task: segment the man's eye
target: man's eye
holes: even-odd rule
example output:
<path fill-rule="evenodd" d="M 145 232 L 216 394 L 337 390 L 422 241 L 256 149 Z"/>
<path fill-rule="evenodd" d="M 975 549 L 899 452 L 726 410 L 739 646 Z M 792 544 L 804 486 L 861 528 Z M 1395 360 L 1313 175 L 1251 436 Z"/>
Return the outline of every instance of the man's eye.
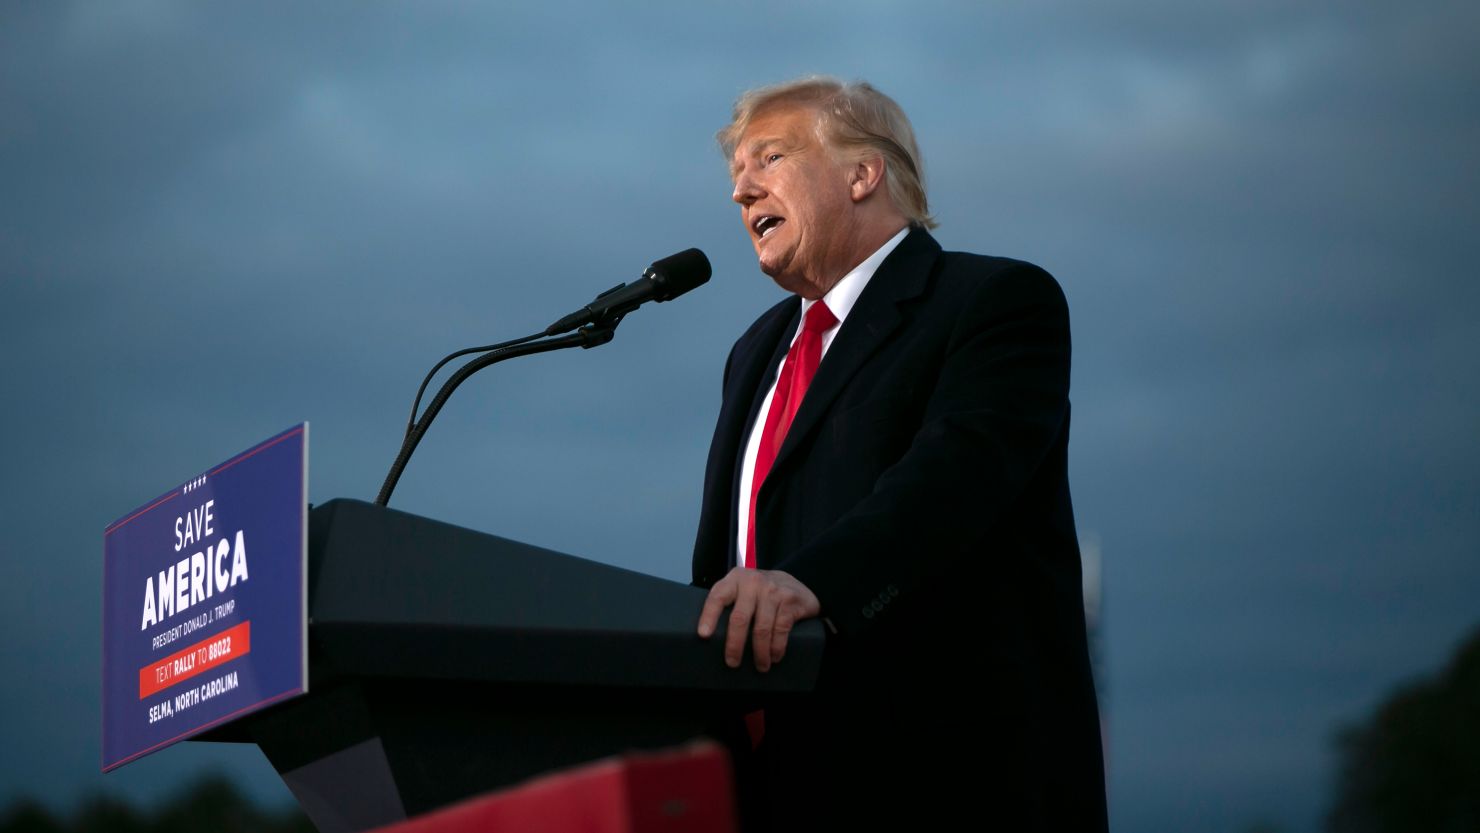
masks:
<path fill-rule="evenodd" d="M 774 153 L 766 156 L 766 164 L 773 164 L 782 158 L 782 155 L 778 153 Z"/>

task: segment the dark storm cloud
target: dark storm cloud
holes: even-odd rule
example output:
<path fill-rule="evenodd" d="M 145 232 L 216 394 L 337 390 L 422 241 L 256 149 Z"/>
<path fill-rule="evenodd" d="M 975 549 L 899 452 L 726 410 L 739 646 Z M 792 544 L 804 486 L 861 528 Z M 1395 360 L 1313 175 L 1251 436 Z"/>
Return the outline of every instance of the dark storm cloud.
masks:
<path fill-rule="evenodd" d="M 899 100 L 916 120 L 945 246 L 1039 260 L 1065 284 L 1075 321 L 1073 488 L 1081 527 L 1104 545 L 1111 791 L 1117 830 L 1241 829 L 1261 817 L 1312 830 L 1328 780 L 1330 730 L 1369 707 L 1394 682 L 1435 665 L 1474 618 L 1475 560 L 1480 348 L 1471 224 L 1478 213 L 1476 11 L 1452 4 L 1301 7 L 1272 3 L 1140 3 L 1004 7 L 756 6 L 724 14 L 673 6 L 609 12 L 579 4 L 511 9 L 452 4 L 206 7 L 169 3 L 16 6 L 0 32 L 0 368 L 7 395 L 0 608 L 0 666 L 15 680 L 0 734 L 21 739 L 0 781 L 63 802 L 96 782 L 98 531 L 141 501 L 294 421 L 313 420 L 313 500 L 375 493 L 420 374 L 447 350 L 533 331 L 668 252 L 698 244 L 715 260 L 715 281 L 687 298 L 633 314 L 612 346 L 496 367 L 460 390 L 409 468 L 394 502 L 405 509 L 670 577 L 683 577 L 721 365 L 732 337 L 778 294 L 754 268 L 711 137 L 740 89 L 814 70 L 868 78 Z M 130 766 L 102 783 L 141 793 L 186 760 L 219 759 L 273 796 L 272 777 L 253 754 L 177 749 Z"/>

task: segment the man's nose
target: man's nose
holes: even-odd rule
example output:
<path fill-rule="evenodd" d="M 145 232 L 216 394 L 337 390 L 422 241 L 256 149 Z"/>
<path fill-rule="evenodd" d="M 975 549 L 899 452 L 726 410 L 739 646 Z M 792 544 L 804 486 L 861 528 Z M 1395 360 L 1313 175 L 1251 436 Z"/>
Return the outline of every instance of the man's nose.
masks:
<path fill-rule="evenodd" d="M 732 201 L 742 205 L 749 205 L 753 203 L 764 195 L 764 191 L 750 173 L 743 171 L 736 176 L 734 190 L 732 194 Z"/>

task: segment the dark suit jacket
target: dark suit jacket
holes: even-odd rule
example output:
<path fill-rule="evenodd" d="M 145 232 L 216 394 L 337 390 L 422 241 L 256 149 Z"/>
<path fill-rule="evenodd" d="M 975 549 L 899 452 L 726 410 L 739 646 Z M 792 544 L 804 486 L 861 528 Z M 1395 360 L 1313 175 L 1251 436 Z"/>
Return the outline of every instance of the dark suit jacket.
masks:
<path fill-rule="evenodd" d="M 1024 262 L 943 251 L 927 232 L 916 229 L 886 258 L 837 332 L 757 498 L 756 536 L 759 567 L 786 570 L 813 590 L 836 633 L 830 637 L 817 692 L 804 700 L 767 708 L 765 739 L 754 762 L 770 828 L 886 823 L 961 812 L 1014 829 L 1103 830 L 1106 823 L 1098 714 L 1086 647 L 1079 555 L 1067 482 L 1070 346 L 1067 308 L 1059 286 L 1046 272 Z M 694 583 L 709 587 L 734 565 L 739 468 L 745 439 L 799 320 L 800 301 L 793 296 L 767 311 L 737 341 L 726 364 L 722 410 L 710 451 L 693 566 Z"/>

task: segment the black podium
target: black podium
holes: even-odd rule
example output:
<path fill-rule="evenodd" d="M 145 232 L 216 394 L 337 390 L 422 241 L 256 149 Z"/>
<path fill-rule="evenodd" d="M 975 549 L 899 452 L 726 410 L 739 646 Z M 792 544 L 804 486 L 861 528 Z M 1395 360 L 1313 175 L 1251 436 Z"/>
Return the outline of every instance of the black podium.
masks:
<path fill-rule="evenodd" d="M 309 693 L 198 737 L 197 740 L 257 743 L 321 833 L 363 830 L 390 823 L 551 770 L 627 751 L 670 746 L 706 733 L 720 721 L 780 699 L 806 695 L 816 680 L 824 645 L 823 626 L 815 619 L 800 624 L 791 637 L 785 661 L 760 675 L 748 660 L 733 670 L 722 663 L 723 630 L 705 642 L 694 634 L 704 590 L 357 501 L 335 500 L 311 510 L 309 537 Z"/>

